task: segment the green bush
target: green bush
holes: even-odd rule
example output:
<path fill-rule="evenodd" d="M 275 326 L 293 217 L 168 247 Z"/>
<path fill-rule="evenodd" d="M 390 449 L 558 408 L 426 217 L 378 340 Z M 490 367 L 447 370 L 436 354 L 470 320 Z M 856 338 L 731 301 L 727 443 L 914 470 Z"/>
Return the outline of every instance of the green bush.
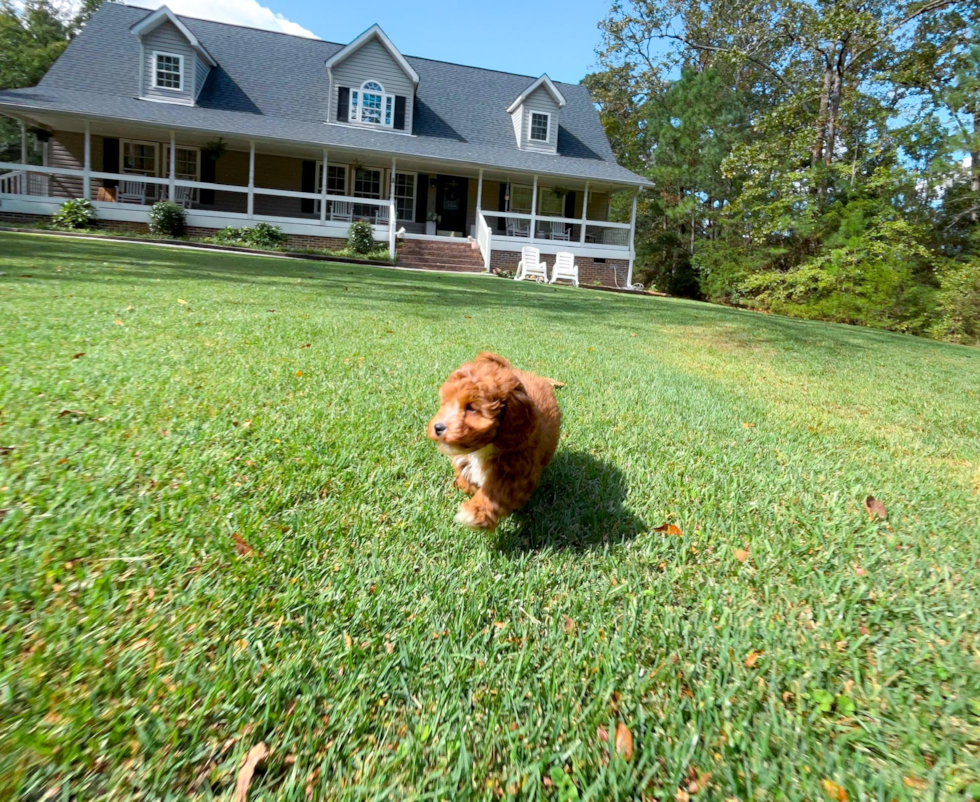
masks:
<path fill-rule="evenodd" d="M 286 243 L 288 238 L 279 227 L 263 222 L 251 227 L 244 227 L 240 228 L 228 227 L 209 237 L 206 241 L 216 244 L 253 248 L 267 250 L 280 250 Z"/>
<path fill-rule="evenodd" d="M 353 222 L 350 226 L 348 232 L 347 246 L 346 250 L 356 255 L 366 255 L 380 248 L 374 241 L 372 227 L 367 221 L 361 220 Z"/>
<path fill-rule="evenodd" d="M 62 204 L 58 212 L 53 215 L 52 220 L 53 225 L 58 228 L 70 230 L 85 229 L 90 227 L 97 219 L 97 213 L 91 202 L 86 199 L 70 199 Z"/>
<path fill-rule="evenodd" d="M 161 201 L 156 203 L 151 207 L 149 215 L 150 219 L 149 229 L 152 234 L 170 237 L 181 237 L 186 231 L 186 213 L 183 207 L 170 201 Z"/>
<path fill-rule="evenodd" d="M 951 261 L 941 266 L 937 271 L 940 287 L 937 296 L 938 311 L 941 317 L 931 330 L 933 336 L 953 342 L 968 344 L 980 344 L 980 257 L 974 257 L 965 261 L 955 262 Z"/>

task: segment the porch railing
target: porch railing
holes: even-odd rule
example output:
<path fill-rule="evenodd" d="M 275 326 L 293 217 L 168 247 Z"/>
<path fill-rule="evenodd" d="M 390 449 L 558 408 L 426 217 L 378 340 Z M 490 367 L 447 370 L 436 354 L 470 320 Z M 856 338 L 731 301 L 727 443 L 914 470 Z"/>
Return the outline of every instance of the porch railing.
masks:
<path fill-rule="evenodd" d="M 477 241 L 484 260 L 484 268 L 489 271 L 491 262 L 492 240 L 492 231 L 483 214 L 479 212 L 477 223 Z"/>
<path fill-rule="evenodd" d="M 8 172 L 0 175 L 0 194 L 32 196 L 47 196 L 49 192 L 49 176 L 19 169 Z"/>

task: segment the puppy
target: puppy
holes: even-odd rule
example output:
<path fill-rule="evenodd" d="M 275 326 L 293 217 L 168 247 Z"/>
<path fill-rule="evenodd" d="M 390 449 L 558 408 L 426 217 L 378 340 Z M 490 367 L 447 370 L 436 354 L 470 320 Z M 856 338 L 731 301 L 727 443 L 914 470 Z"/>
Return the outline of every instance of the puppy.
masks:
<path fill-rule="evenodd" d="M 513 368 L 508 360 L 495 354 L 485 352 L 456 370 L 440 389 L 441 407 L 429 423 L 428 434 L 442 452 L 451 457 L 456 475 L 455 486 L 473 498 L 461 506 L 455 521 L 468 527 L 492 531 L 502 519 L 526 503 L 539 482 L 542 472 L 554 454 L 558 442 L 561 416 L 552 385 L 546 379 Z"/>

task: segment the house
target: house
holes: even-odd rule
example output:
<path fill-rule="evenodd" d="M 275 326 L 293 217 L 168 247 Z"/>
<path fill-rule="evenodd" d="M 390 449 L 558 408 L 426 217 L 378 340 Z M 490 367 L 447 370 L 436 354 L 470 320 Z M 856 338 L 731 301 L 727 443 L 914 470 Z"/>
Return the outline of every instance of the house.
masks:
<path fill-rule="evenodd" d="M 151 203 L 166 196 L 185 205 L 192 233 L 267 221 L 281 227 L 297 245 L 340 247 L 352 219 L 368 219 L 402 264 L 481 270 L 516 265 L 522 247 L 532 244 L 544 253 L 575 252 L 585 282 L 622 285 L 632 278 L 636 194 L 650 183 L 617 164 L 586 87 L 403 55 L 376 24 L 346 45 L 174 15 L 165 5 L 155 11 L 105 2 L 36 87 L 0 91 L 0 113 L 22 122 L 23 164 L 0 163 L 0 217 L 11 220 L 48 216 L 69 196 L 92 199 L 105 226 L 145 228 Z M 615 207 L 633 211 L 633 220 L 610 221 L 611 204 L 615 196 L 626 195 Z M 41 154 L 41 166 L 27 165 L 32 146 Z"/>

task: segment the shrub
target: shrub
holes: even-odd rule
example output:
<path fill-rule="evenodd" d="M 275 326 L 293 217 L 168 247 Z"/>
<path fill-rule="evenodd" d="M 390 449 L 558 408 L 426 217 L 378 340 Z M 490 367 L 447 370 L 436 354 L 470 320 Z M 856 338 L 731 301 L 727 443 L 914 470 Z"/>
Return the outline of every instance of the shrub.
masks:
<path fill-rule="evenodd" d="M 938 271 L 940 287 L 938 294 L 938 311 L 942 318 L 933 326 L 932 334 L 941 339 L 964 344 L 980 344 L 980 256 L 963 261 L 955 262 L 951 260 L 943 264 Z"/>
<path fill-rule="evenodd" d="M 161 201 L 156 203 L 151 207 L 149 215 L 150 219 L 149 229 L 152 234 L 170 237 L 179 237 L 184 234 L 186 227 L 186 214 L 183 207 L 170 201 Z"/>
<path fill-rule="evenodd" d="M 72 199 L 63 203 L 59 210 L 52 218 L 53 225 L 58 228 L 72 230 L 89 228 L 97 219 L 97 213 L 91 202 L 86 199 Z"/>
<path fill-rule="evenodd" d="M 373 233 L 371 225 L 367 221 L 359 220 L 353 222 L 348 229 L 347 250 L 356 255 L 366 255 L 379 248 L 373 240 Z"/>
<path fill-rule="evenodd" d="M 261 222 L 252 227 L 244 227 L 240 228 L 228 227 L 219 231 L 206 240 L 211 243 L 268 250 L 280 250 L 287 241 L 287 237 L 280 228 L 269 223 Z"/>

